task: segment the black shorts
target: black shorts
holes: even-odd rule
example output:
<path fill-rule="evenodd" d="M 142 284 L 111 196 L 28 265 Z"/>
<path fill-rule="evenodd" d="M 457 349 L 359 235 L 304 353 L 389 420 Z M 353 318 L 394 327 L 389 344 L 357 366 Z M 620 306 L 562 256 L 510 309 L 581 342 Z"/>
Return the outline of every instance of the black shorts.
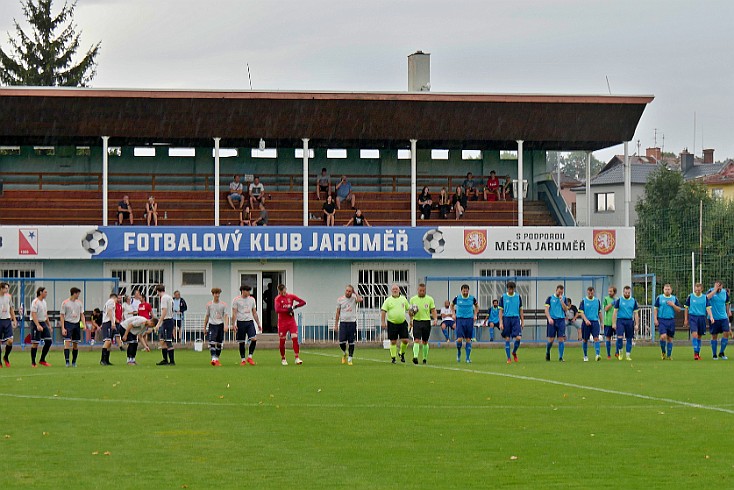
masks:
<path fill-rule="evenodd" d="M 125 328 L 122 327 L 121 323 L 117 323 L 115 328 L 116 330 L 115 336 L 123 336 L 125 332 Z"/>
<path fill-rule="evenodd" d="M 116 327 L 112 326 L 111 322 L 104 322 L 101 327 L 101 333 L 103 341 L 111 340 L 116 333 Z"/>
<path fill-rule="evenodd" d="M 81 340 L 81 336 L 80 323 L 73 323 L 64 321 L 64 327 L 66 330 L 66 335 L 63 336 L 65 341 L 71 341 L 77 344 Z"/>
<path fill-rule="evenodd" d="M 319 184 L 319 188 L 320 192 L 328 193 L 329 187 L 328 185 L 324 186 Z"/>
<path fill-rule="evenodd" d="M 49 328 L 46 322 L 39 322 L 42 328 L 42 332 L 38 330 L 33 322 L 31 322 L 32 332 L 31 339 L 33 343 L 37 343 L 43 340 L 51 340 L 52 336 Z"/>
<path fill-rule="evenodd" d="M 251 339 L 256 337 L 257 333 L 255 324 L 254 320 L 239 321 L 238 319 L 237 324 L 236 340 L 241 343 L 246 341 L 248 338 Z"/>
<path fill-rule="evenodd" d="M 129 211 L 125 212 L 118 211 L 118 217 L 122 216 L 124 220 L 125 219 L 129 219 L 130 215 L 130 213 Z"/>
<path fill-rule="evenodd" d="M 405 321 L 401 324 L 397 324 L 387 321 L 388 333 L 388 339 L 392 341 L 399 339 L 409 339 L 408 329 L 408 325 Z"/>
<path fill-rule="evenodd" d="M 429 340 L 432 328 L 430 320 L 413 320 L 413 334 L 414 340 L 421 340 L 425 342 Z"/>
<path fill-rule="evenodd" d="M 123 342 L 125 342 L 127 344 L 133 344 L 138 343 L 137 335 L 130 332 L 127 336 L 127 340 Z M 124 331 L 123 334 L 124 336 Z"/>
<path fill-rule="evenodd" d="M 346 342 L 352 344 L 356 341 L 357 329 L 357 322 L 356 321 L 352 322 L 339 322 L 339 342 L 342 343 Z"/>
<path fill-rule="evenodd" d="M 219 324 L 217 325 L 209 323 L 208 328 L 208 341 L 211 345 L 212 343 L 216 344 L 222 344 L 224 340 L 224 324 Z"/>
<path fill-rule="evenodd" d="M 170 319 L 164 319 L 161 326 L 158 331 L 159 340 L 163 341 L 172 342 L 173 338 L 174 324 L 173 319 L 169 318 Z"/>

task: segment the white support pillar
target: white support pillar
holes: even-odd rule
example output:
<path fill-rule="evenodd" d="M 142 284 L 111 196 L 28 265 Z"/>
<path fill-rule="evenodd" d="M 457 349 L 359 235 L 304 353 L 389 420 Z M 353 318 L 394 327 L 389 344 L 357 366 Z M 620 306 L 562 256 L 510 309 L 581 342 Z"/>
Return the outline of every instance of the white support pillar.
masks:
<path fill-rule="evenodd" d="M 625 203 L 624 227 L 630 227 L 631 189 L 631 167 L 629 159 L 628 146 L 628 142 L 624 142 L 624 181 Z"/>
<path fill-rule="evenodd" d="M 214 186 L 214 203 L 215 207 L 214 212 L 214 226 L 220 226 L 220 194 L 219 190 L 220 184 L 220 137 L 214 137 Z"/>
<path fill-rule="evenodd" d="M 411 227 L 416 227 L 417 203 L 417 139 L 410 139 L 411 163 Z"/>
<path fill-rule="evenodd" d="M 102 136 L 103 146 L 103 150 L 102 163 L 103 167 L 102 172 L 102 209 L 103 213 L 102 226 L 108 226 L 108 155 L 108 148 L 109 136 Z"/>
<path fill-rule="evenodd" d="M 556 166 L 557 186 L 557 196 L 561 196 L 561 173 L 560 156 L 558 156 L 557 159 Z"/>
<path fill-rule="evenodd" d="M 523 140 L 517 140 L 518 148 L 517 152 L 518 156 L 517 164 L 518 174 L 517 195 L 518 227 L 524 227 L 524 212 L 523 208 L 524 200 L 524 180 L 523 157 Z"/>
<path fill-rule="evenodd" d="M 309 157 L 309 138 L 302 138 L 303 144 L 303 225 L 304 227 L 309 225 L 309 211 L 308 188 Z"/>
<path fill-rule="evenodd" d="M 587 200 L 586 219 L 586 226 L 592 226 L 591 220 L 592 218 L 592 209 L 593 201 L 591 193 L 591 152 L 587 152 L 586 165 L 586 180 L 585 187 Z"/>

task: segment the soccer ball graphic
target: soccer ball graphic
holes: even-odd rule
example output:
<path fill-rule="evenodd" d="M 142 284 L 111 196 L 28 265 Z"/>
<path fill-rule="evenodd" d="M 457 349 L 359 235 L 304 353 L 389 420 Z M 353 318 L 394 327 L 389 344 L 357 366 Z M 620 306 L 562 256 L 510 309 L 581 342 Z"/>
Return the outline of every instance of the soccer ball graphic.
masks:
<path fill-rule="evenodd" d="M 426 232 L 423 237 L 423 242 L 424 250 L 431 254 L 439 254 L 444 251 L 445 245 L 445 241 L 443 237 L 443 233 L 439 229 L 434 229 Z"/>
<path fill-rule="evenodd" d="M 105 234 L 98 230 L 89 230 L 84 236 L 81 242 L 82 248 L 90 254 L 93 255 L 97 255 L 106 249 L 108 240 Z"/>

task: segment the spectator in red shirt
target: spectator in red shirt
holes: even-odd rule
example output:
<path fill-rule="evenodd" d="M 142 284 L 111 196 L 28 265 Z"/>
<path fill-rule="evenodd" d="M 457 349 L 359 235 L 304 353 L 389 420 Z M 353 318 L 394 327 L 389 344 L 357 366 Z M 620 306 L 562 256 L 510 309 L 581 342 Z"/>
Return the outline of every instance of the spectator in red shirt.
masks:
<path fill-rule="evenodd" d="M 135 290 L 135 301 L 139 302 L 138 311 L 138 315 L 146 318 L 147 319 L 152 319 L 152 305 L 145 300 L 142 296 L 139 290 Z"/>
<path fill-rule="evenodd" d="M 501 189 L 500 182 L 496 175 L 494 169 L 490 174 L 487 180 L 486 186 L 484 190 L 484 201 L 496 201 L 500 200 L 501 196 Z"/>
<path fill-rule="evenodd" d="M 297 325 L 294 314 L 295 309 L 303 306 L 307 303 L 302 299 L 293 294 L 288 293 L 285 285 L 281 284 L 278 287 L 279 294 L 274 301 L 274 309 L 278 316 L 278 324 L 279 346 L 283 366 L 288 364 L 286 359 L 285 348 L 286 336 L 290 331 L 295 357 L 295 362 L 298 366 L 303 363 L 299 356 L 299 347 L 298 340 Z"/>

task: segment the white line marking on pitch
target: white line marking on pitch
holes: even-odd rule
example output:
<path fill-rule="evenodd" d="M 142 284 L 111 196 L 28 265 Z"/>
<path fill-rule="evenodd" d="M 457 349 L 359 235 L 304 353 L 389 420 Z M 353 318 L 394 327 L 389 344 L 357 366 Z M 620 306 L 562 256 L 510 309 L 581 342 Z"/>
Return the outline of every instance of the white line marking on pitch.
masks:
<path fill-rule="evenodd" d="M 472 373 L 502 377 L 527 381 L 531 381 L 597 392 L 630 397 L 659 402 L 669 403 L 686 407 L 722 412 L 730 414 L 734 414 L 734 410 L 720 407 L 688 402 L 672 399 L 658 397 L 631 392 L 627 392 L 577 384 L 522 375 L 513 374 L 491 371 L 483 371 L 472 369 L 432 365 L 428 364 L 423 367 L 441 370 Z M 310 352 L 310 354 L 326 357 L 338 358 L 341 355 Z M 387 363 L 390 361 L 357 357 L 357 359 L 379 363 Z"/>

